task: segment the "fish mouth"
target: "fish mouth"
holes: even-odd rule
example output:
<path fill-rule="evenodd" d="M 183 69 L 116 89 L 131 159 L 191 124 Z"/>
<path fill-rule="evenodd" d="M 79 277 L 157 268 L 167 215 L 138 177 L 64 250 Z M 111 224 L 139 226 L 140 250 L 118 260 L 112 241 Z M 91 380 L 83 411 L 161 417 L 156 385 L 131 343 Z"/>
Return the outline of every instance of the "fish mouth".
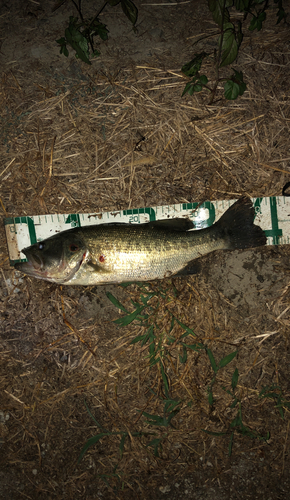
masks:
<path fill-rule="evenodd" d="M 27 260 L 26 262 L 21 262 L 14 265 L 15 269 L 16 269 L 28 275 L 34 276 L 38 276 L 44 279 L 46 279 L 47 271 L 45 271 L 43 260 L 42 261 L 41 257 L 35 254 L 27 252 L 26 249 L 23 249 L 22 252 L 26 256 Z"/>
<path fill-rule="evenodd" d="M 29 263 L 35 270 L 40 271 L 44 270 L 44 263 L 40 256 L 36 254 L 30 254 L 29 257 L 25 251 L 24 252 L 28 260 Z"/>
<path fill-rule="evenodd" d="M 31 256 L 30 255 L 27 262 L 15 263 L 14 268 L 30 276 L 40 278 L 44 280 L 52 281 L 56 281 L 56 280 L 53 276 L 49 276 L 49 272 L 43 268 L 43 263 L 41 263 L 37 259 L 31 258 Z"/>

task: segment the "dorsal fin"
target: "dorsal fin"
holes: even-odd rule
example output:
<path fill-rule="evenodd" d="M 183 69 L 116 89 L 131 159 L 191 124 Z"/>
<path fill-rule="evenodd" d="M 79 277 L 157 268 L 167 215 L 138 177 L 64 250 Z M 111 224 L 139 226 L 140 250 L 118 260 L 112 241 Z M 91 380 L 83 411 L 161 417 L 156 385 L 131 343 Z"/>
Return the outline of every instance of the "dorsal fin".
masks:
<path fill-rule="evenodd" d="M 164 219 L 153 221 L 148 222 L 147 225 L 156 228 L 172 230 L 177 231 L 187 231 L 194 228 L 194 225 L 192 221 L 187 218 L 174 218 L 172 219 Z"/>

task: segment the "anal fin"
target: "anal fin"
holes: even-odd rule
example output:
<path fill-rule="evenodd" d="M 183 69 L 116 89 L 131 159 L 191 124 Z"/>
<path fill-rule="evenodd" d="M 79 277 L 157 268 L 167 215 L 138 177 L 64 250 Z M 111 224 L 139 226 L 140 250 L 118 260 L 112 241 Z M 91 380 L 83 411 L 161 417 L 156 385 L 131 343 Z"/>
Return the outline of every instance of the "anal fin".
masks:
<path fill-rule="evenodd" d="M 175 274 L 174 273 L 174 277 L 191 275 L 198 274 L 199 274 L 201 270 L 201 266 L 199 262 L 196 261 L 196 259 L 194 260 L 189 262 L 185 267 L 180 270 Z"/>

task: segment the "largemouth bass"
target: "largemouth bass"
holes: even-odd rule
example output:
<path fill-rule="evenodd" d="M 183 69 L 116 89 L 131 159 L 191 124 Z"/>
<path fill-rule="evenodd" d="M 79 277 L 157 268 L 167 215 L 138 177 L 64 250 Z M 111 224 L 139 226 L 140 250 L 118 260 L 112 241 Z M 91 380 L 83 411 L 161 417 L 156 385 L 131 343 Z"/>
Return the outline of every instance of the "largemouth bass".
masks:
<path fill-rule="evenodd" d="M 114 223 L 75 228 L 62 232 L 29 247 L 21 251 L 26 255 L 28 262 L 15 264 L 15 268 L 31 276 L 56 283 L 68 285 L 90 285 L 161 279 L 175 275 L 191 274 L 193 260 L 216 250 L 241 249 L 260 246 L 266 244 L 266 236 L 261 228 L 253 224 L 254 210 L 251 199 L 243 197 L 230 207 L 216 223 L 209 228 L 192 231 L 193 223 L 187 219 L 171 219 L 139 224 Z"/>

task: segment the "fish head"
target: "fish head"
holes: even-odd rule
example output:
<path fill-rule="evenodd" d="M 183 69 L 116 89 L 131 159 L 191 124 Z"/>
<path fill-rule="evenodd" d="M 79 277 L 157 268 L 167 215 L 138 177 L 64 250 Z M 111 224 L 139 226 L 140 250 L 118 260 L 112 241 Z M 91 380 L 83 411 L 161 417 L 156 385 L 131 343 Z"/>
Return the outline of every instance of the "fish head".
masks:
<path fill-rule="evenodd" d="M 27 258 L 27 262 L 19 263 L 15 264 L 15 268 L 23 272 L 28 275 L 45 280 L 61 284 L 71 279 L 81 266 L 87 256 L 88 252 L 80 236 L 67 230 L 67 234 L 63 233 L 58 234 L 24 249 L 22 251 Z"/>

